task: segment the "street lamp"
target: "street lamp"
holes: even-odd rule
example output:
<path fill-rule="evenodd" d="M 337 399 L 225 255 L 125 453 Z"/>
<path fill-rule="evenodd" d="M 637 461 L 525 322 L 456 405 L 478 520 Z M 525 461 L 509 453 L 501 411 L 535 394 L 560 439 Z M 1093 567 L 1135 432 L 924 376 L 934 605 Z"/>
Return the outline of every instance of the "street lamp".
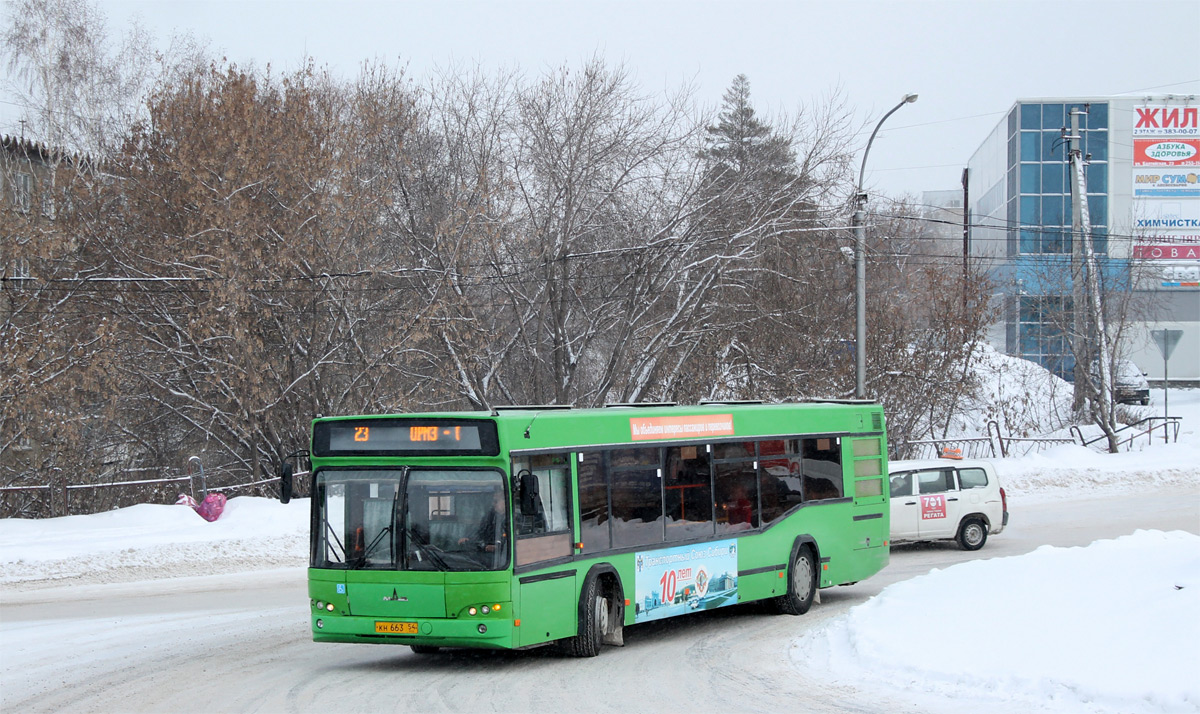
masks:
<path fill-rule="evenodd" d="M 864 212 L 867 196 L 863 189 L 866 161 L 872 144 L 880 128 L 889 117 L 906 104 L 916 102 L 918 94 L 906 94 L 901 101 L 881 118 L 871 135 L 865 148 L 855 195 L 856 207 L 853 216 L 853 222 L 855 245 L 856 301 L 856 376 L 855 399 L 865 399 L 866 343 L 865 295 L 865 235 Z"/>

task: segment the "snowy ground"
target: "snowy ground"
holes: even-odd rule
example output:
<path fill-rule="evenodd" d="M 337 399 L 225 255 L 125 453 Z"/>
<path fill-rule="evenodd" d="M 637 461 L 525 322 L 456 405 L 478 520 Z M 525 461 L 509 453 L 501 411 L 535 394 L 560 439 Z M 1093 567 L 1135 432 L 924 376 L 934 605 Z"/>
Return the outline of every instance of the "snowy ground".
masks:
<path fill-rule="evenodd" d="M 1079 548 L 1043 547 L 1024 556 L 972 560 L 889 586 L 876 597 L 808 633 L 793 644 L 792 658 L 810 674 L 815 666 L 832 682 L 904 693 L 920 711 L 945 711 L 949 700 L 980 705 L 986 710 L 1122 712 L 1200 712 L 1200 522 L 1200 390 L 1171 391 L 1171 412 L 1185 417 L 1178 444 L 1148 444 L 1130 453 L 1103 455 L 1077 447 L 1059 447 L 1039 455 L 997 462 L 1011 503 L 1061 501 L 1066 509 L 1074 497 L 1173 488 L 1197 499 L 1197 522 L 1190 532 L 1145 531 Z M 235 498 L 216 523 L 207 523 L 187 507 L 143 505 L 102 514 L 35 521 L 0 520 L 0 593 L 69 584 L 101 583 L 303 566 L 307 558 L 308 501 L 300 500 L 286 506 L 265 499 Z"/>
<path fill-rule="evenodd" d="M 793 647 L 793 660 L 809 669 L 824 662 L 834 683 L 870 682 L 884 690 L 905 690 L 922 711 L 945 711 L 947 701 L 988 711 L 1200 712 L 1200 487 L 1200 390 L 1171 390 L 1170 413 L 1184 417 L 1178 443 L 1147 442 L 1119 455 L 1102 454 L 1077 446 L 1060 446 L 1032 456 L 996 461 L 1014 512 L 1020 503 L 1056 501 L 1069 510 L 1072 498 L 1182 487 L 1195 499 L 1196 520 L 1190 532 L 1140 531 L 1132 535 L 1072 549 L 1044 546 L 1024 556 L 975 560 L 889 586 L 880 595 L 800 639 Z M 1161 411 L 1162 391 L 1155 390 L 1151 407 Z"/>
<path fill-rule="evenodd" d="M 1183 532 L 1139 531 L 1132 535 L 1075 548 L 1042 547 L 1027 555 L 963 563 L 887 587 L 881 594 L 797 641 L 791 654 L 799 667 L 824 662 L 834 683 L 866 682 L 883 690 L 905 690 L 922 711 L 941 711 L 951 699 L 963 710 L 1085 712 L 1200 712 L 1200 535 Z"/>

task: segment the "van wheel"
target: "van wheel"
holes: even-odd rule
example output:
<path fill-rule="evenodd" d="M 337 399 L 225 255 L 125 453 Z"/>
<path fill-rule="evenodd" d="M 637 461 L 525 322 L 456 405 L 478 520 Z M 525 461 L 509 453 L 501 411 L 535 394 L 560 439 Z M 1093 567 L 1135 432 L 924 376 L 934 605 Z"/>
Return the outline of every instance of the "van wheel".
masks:
<path fill-rule="evenodd" d="M 602 646 L 603 634 L 606 628 L 609 610 L 607 600 L 601 595 L 598 577 L 589 577 L 585 583 L 580 602 L 580 619 L 577 635 L 565 641 L 566 649 L 569 654 L 576 657 L 593 657 L 598 655 Z"/>
<path fill-rule="evenodd" d="M 964 521 L 960 527 L 957 539 L 958 543 L 964 550 L 973 551 L 978 550 L 983 547 L 987 539 L 987 527 L 979 518 L 971 518 Z"/>
<path fill-rule="evenodd" d="M 441 649 L 436 646 L 422 645 L 409 645 L 412 652 L 416 654 L 422 655 L 435 654 Z"/>
<path fill-rule="evenodd" d="M 806 546 L 801 546 L 789 568 L 788 577 L 788 589 L 786 594 L 775 599 L 776 608 L 781 614 L 802 615 L 809 610 L 813 602 L 817 587 L 817 571 L 812 550 Z"/>

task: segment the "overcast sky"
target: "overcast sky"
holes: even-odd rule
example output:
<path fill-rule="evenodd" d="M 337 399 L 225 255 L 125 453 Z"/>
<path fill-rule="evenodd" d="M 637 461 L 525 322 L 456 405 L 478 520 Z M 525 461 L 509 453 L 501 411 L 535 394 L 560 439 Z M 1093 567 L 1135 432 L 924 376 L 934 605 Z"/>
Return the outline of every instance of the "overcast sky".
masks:
<path fill-rule="evenodd" d="M 694 83 L 700 101 L 714 106 L 737 73 L 748 75 L 756 108 L 763 114 L 817 101 L 839 86 L 862 121 L 872 125 L 907 93 L 919 93 L 919 100 L 893 115 L 873 144 L 867 168 L 867 185 L 888 194 L 959 188 L 960 172 L 976 148 L 1017 98 L 1149 93 L 1200 94 L 1200 0 L 1024 0 L 760 1 L 693 2 L 654 0 L 493 1 L 417 0 L 394 2 L 290 0 L 104 0 L 112 36 L 120 36 L 135 15 L 160 40 L 175 32 L 192 32 L 236 63 L 294 70 L 306 55 L 350 78 L 364 59 L 401 60 L 417 78 L 454 61 L 477 63 L 488 69 L 517 66 L 529 73 L 598 55 L 611 63 L 625 62 L 648 93 Z M 0 102 L 0 133 L 17 134 L 19 106 Z"/>

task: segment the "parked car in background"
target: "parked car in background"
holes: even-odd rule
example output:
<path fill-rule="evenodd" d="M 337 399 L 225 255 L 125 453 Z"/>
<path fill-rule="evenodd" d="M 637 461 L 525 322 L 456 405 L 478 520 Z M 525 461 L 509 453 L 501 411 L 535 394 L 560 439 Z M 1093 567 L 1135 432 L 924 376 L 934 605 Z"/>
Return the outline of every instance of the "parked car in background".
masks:
<path fill-rule="evenodd" d="M 936 459 L 913 461 L 894 461 L 889 464 L 891 494 L 890 509 L 892 542 L 954 539 L 965 550 L 977 550 L 985 544 L 989 535 L 999 534 L 1008 523 L 1006 495 L 1000 484 L 993 465 L 989 461 Z"/>
<path fill-rule="evenodd" d="M 1117 403 L 1128 404 L 1138 404 L 1145 406 L 1149 404 L 1149 385 L 1146 379 L 1146 374 L 1130 360 L 1115 360 L 1114 365 L 1114 398 Z"/>

